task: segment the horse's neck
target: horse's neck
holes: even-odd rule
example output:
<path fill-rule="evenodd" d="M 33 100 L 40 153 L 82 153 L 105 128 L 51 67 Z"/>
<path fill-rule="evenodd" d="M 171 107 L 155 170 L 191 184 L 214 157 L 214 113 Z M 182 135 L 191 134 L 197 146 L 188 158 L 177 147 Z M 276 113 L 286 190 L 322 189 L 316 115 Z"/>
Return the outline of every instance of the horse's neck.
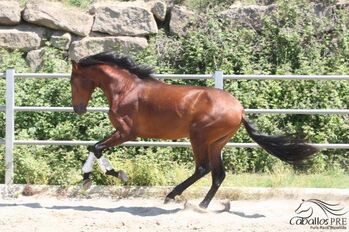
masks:
<path fill-rule="evenodd" d="M 109 75 L 108 74 L 107 78 L 100 82 L 98 86 L 101 88 L 109 103 L 109 107 L 110 107 L 123 96 L 126 94 L 137 84 L 135 80 L 133 80 L 131 76 L 123 78 Z"/>

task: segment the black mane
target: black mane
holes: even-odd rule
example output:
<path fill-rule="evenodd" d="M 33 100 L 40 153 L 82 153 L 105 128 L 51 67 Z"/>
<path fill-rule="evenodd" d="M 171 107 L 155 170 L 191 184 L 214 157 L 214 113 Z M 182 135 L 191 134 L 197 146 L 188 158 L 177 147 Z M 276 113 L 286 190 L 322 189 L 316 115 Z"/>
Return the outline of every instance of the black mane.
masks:
<path fill-rule="evenodd" d="M 131 73 L 136 75 L 137 76 L 141 79 L 145 79 L 151 77 L 151 74 L 155 73 L 154 72 L 154 70 L 150 67 L 143 65 L 139 65 L 134 62 L 130 57 L 120 55 L 113 51 L 108 51 L 110 52 L 104 52 L 89 56 L 83 58 L 79 61 L 79 65 L 84 66 L 89 66 L 99 64 L 106 64 L 118 66 L 119 68 L 126 69 Z"/>

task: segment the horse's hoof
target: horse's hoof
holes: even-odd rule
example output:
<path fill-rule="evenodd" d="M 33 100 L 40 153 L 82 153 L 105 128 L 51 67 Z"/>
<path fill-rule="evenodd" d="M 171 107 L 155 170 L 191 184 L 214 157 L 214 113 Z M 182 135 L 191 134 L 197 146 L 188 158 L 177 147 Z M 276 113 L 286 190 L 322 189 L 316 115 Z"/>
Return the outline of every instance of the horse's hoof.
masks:
<path fill-rule="evenodd" d="M 124 171 L 120 170 L 118 172 L 118 178 L 124 182 L 127 182 L 128 181 L 128 177 L 126 173 Z"/>
<path fill-rule="evenodd" d="M 83 182 L 83 188 L 85 191 L 89 189 L 90 188 L 92 184 L 92 180 L 90 179 L 85 179 Z"/>
<path fill-rule="evenodd" d="M 207 209 L 208 205 L 206 202 L 201 202 L 199 205 L 200 208 L 204 210 Z"/>
<path fill-rule="evenodd" d="M 164 204 L 168 204 L 169 202 L 174 201 L 174 199 L 169 197 L 166 197 L 164 201 Z"/>
<path fill-rule="evenodd" d="M 195 212 L 202 213 L 206 213 L 208 212 L 206 208 L 199 207 L 186 201 L 184 204 L 184 209 L 187 210 L 191 210 Z"/>

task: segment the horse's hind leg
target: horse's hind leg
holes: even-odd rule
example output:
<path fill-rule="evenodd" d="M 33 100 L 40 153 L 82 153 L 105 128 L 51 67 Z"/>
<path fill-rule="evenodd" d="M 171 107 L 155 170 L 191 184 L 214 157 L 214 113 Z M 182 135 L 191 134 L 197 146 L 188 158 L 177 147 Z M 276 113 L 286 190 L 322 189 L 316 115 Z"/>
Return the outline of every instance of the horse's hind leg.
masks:
<path fill-rule="evenodd" d="M 191 142 L 195 160 L 196 164 L 196 166 L 194 174 L 180 184 L 178 185 L 166 196 L 165 203 L 169 202 L 171 200 L 175 199 L 176 196 L 182 194 L 182 192 L 198 180 L 204 176 L 210 171 L 208 159 L 208 146 L 204 144 L 201 144 L 192 140 Z"/>
<path fill-rule="evenodd" d="M 209 155 L 212 178 L 212 182 L 211 187 L 204 199 L 199 205 L 202 208 L 207 208 L 217 191 L 220 186 L 225 178 L 225 171 L 221 154 L 221 152 L 224 146 L 228 141 L 230 137 L 230 135 L 220 139 L 214 143 L 210 145 L 209 150 Z"/>

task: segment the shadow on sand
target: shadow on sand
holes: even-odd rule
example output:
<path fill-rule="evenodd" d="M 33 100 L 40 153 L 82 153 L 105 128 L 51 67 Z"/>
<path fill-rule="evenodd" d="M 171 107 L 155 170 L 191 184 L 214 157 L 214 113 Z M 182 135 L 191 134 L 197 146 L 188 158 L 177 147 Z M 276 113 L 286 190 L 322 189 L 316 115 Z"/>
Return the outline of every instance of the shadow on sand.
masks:
<path fill-rule="evenodd" d="M 40 205 L 42 204 L 36 203 L 0 203 L 0 207 L 26 207 L 34 209 L 38 209 L 59 210 L 72 210 L 89 212 L 98 211 L 107 212 L 112 213 L 123 212 L 138 216 L 146 217 L 157 216 L 161 215 L 174 214 L 185 209 L 181 208 L 167 209 L 156 207 L 126 207 L 122 206 L 114 208 L 106 208 L 91 206 L 67 206 L 63 205 L 47 207 Z M 258 214 L 254 214 L 248 215 L 243 212 L 233 211 L 225 211 L 225 212 L 245 218 L 255 219 L 265 217 L 265 215 Z M 216 213 L 224 213 L 221 211 L 210 211 Z"/>
<path fill-rule="evenodd" d="M 26 203 L 18 204 L 14 203 L 10 204 L 4 204 L 0 203 L 0 207 L 18 207 L 22 206 L 35 209 L 42 208 L 42 209 L 55 210 L 72 210 L 89 212 L 96 211 L 108 212 L 110 213 L 125 212 L 134 215 L 147 217 L 145 216 L 156 216 L 160 215 L 173 214 L 178 212 L 183 209 L 179 208 L 171 209 L 166 209 L 155 207 L 126 207 L 122 206 L 115 208 L 106 208 L 90 206 L 66 206 L 62 205 L 58 206 L 45 207 L 38 203 Z"/>
<path fill-rule="evenodd" d="M 259 214 L 254 214 L 248 215 L 242 212 L 234 211 L 230 211 L 230 213 L 244 218 L 249 218 L 254 219 L 266 217 L 265 215 Z"/>

